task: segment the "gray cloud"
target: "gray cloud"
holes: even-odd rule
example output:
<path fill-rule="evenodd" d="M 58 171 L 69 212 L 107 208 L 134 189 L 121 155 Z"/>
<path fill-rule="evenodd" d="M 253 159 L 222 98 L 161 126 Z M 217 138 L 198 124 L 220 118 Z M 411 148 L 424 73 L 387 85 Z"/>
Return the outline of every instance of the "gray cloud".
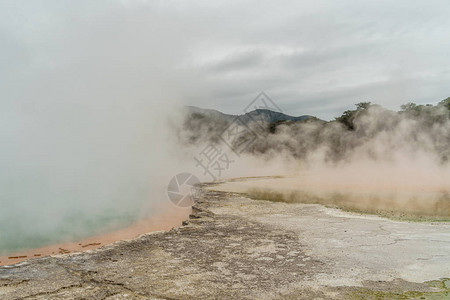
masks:
<path fill-rule="evenodd" d="M 212 27 L 215 31 L 214 35 L 204 34 L 205 51 L 202 47 L 196 47 L 192 55 L 191 68 L 200 67 L 200 74 L 211 92 L 204 101 L 198 100 L 198 105 L 212 105 L 237 113 L 242 106 L 241 102 L 247 101 L 260 90 L 264 90 L 274 97 L 283 106 L 289 107 L 294 114 L 310 113 L 329 119 L 341 113 L 340 108 L 349 106 L 363 98 L 397 110 L 400 104 L 410 101 L 434 103 L 448 96 L 446 85 L 437 83 L 450 79 L 447 72 L 448 59 L 446 54 L 450 49 L 450 45 L 442 38 L 449 34 L 449 22 L 445 15 L 450 11 L 450 5 L 442 1 L 424 2 L 398 1 L 394 4 L 382 1 L 367 1 L 363 3 L 320 1 L 315 5 L 282 2 L 276 7 L 266 2 L 256 4 L 249 2 L 242 4 L 242 9 L 247 5 L 253 9 L 249 13 L 239 12 L 229 23 L 219 22 Z M 248 58 L 240 64 L 229 64 L 230 54 L 238 52 L 259 54 Z M 223 61 L 227 68 L 203 68 L 208 62 L 208 56 L 211 62 Z M 228 14 L 235 13 L 233 7 L 220 12 L 221 20 Z M 330 100 L 322 101 L 324 92 Z M 311 106 L 313 99 L 316 104 Z"/>
<path fill-rule="evenodd" d="M 235 113 L 263 89 L 294 114 L 310 113 L 329 119 L 341 113 L 340 109 L 364 98 L 395 108 L 406 101 L 435 102 L 449 95 L 444 81 L 448 81 L 448 55 L 450 46 L 444 37 L 450 34 L 448 15 L 450 6 L 446 1 L 423 2 L 402 0 L 394 3 L 387 1 L 317 1 L 313 3 L 256 1 L 224 2 L 193 1 L 188 3 L 177 1 L 170 2 L 148 1 L 90 2 L 47 1 L 25 6 L 6 1 L 1 24 L 2 70 L 0 75 L 11 74 L 14 66 L 21 71 L 58 65 L 67 70 L 74 68 L 93 71 L 92 76 L 110 76 L 120 69 L 124 76 L 141 73 L 149 79 L 161 73 L 167 78 L 167 84 L 179 90 L 189 104 L 212 107 Z M 151 56 L 158 57 L 158 65 L 147 63 Z M 378 89 L 363 90 L 368 86 L 377 86 Z"/>
<path fill-rule="evenodd" d="M 254 52 L 233 53 L 221 60 L 217 62 L 213 62 L 211 67 L 208 68 L 210 72 L 218 73 L 235 72 L 239 72 L 247 70 L 260 65 L 264 62 L 264 57 L 260 53 L 253 51 Z"/>

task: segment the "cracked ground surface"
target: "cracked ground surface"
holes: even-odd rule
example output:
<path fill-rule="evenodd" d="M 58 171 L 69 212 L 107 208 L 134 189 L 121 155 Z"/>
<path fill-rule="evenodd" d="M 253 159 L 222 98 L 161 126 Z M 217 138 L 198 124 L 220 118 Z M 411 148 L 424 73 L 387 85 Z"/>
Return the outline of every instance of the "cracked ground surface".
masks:
<path fill-rule="evenodd" d="M 0 268 L 0 299 L 227 299 L 318 299 L 367 298 L 363 295 L 400 295 L 408 291 L 414 291 L 415 295 L 445 295 L 445 286 L 431 286 L 422 282 L 450 276 L 450 225 L 446 223 L 431 224 L 396 222 L 381 218 L 347 213 L 317 205 L 276 203 L 249 199 L 233 193 L 215 191 L 204 187 L 199 201 L 194 207 L 190 219 L 182 226 L 169 231 L 143 235 L 131 241 L 121 241 L 93 251 L 35 259 L 9 267 Z"/>

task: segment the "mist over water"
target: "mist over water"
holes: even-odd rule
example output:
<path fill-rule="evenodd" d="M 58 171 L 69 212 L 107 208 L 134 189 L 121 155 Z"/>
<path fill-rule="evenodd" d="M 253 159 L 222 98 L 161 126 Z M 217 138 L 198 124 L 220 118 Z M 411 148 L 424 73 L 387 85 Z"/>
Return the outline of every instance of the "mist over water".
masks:
<path fill-rule="evenodd" d="M 74 3 L 70 5 L 40 6 L 37 2 L 32 6 L 37 10 L 31 15 L 26 8 L 11 4 L 10 9 L 25 19 L 17 23 L 7 16 L 0 23 L 10 36 L 3 50 L 14 53 L 18 62 L 10 65 L 0 84 L 0 254 L 26 248 L 42 246 L 51 243 L 73 240 L 129 225 L 138 218 L 147 217 L 173 207 L 167 200 L 165 186 L 178 167 L 167 153 L 170 144 L 166 125 L 180 98 L 175 82 L 179 73 L 169 59 L 178 51 L 179 42 L 173 38 L 162 38 L 159 32 L 148 32 L 147 26 L 165 26 L 155 20 L 146 19 L 144 23 L 133 22 L 127 14 L 136 15 L 139 9 L 132 7 L 125 9 L 119 4 L 108 6 L 102 13 L 95 4 L 85 13 L 76 10 L 84 7 Z M 155 40 L 165 43 L 165 49 L 150 47 Z M 78 17 L 69 22 L 73 15 Z M 141 38 L 145 31 L 146 39 Z"/>
<path fill-rule="evenodd" d="M 52 111 L 35 111 L 28 116 L 17 114 L 18 122 L 17 127 L 10 123 L 2 130 L 8 134 L 2 136 L 2 153 L 0 162 L 2 171 L 0 179 L 2 190 L 0 217 L 0 233 L 1 247 L 4 252 L 24 247 L 41 246 L 47 243 L 70 239 L 75 239 L 127 225 L 140 217 L 144 217 L 154 213 L 153 206 L 165 199 L 162 186 L 169 171 L 164 160 L 164 133 L 159 125 L 165 121 L 156 114 L 165 114 L 164 110 L 149 104 L 130 103 L 130 100 L 107 107 L 82 107 L 88 103 L 82 101 L 70 104 L 72 112 L 64 110 L 67 104 L 57 104 L 52 107 Z M 157 136 L 156 131 L 163 135 Z"/>
<path fill-rule="evenodd" d="M 403 1 L 380 6 L 364 4 L 332 2 L 316 6 L 301 2 L 282 5 L 256 1 L 230 2 L 130 1 L 35 1 L 27 3 L 6 0 L 1 2 L 0 17 L 0 254 L 67 240 L 74 240 L 126 226 L 137 219 L 159 214 L 176 207 L 167 199 L 167 183 L 179 172 L 191 172 L 203 181 L 211 180 L 196 166 L 193 158 L 211 141 L 216 143 L 225 123 L 217 119 L 189 128 L 181 107 L 185 105 L 196 105 L 239 114 L 261 90 L 267 91 L 290 114 L 308 114 L 323 118 L 336 116 L 359 99 L 369 98 L 392 109 L 416 95 L 423 102 L 428 99 L 440 100 L 447 93 L 448 46 L 441 37 L 448 34 L 448 12 L 441 7 L 435 9 Z M 278 125 L 266 136 L 255 141 L 222 176 L 227 177 L 298 174 L 305 171 L 318 173 L 319 186 L 331 182 L 345 188 L 347 184 L 415 188 L 419 186 L 444 193 L 448 192 L 450 122 L 436 110 L 437 122 L 428 123 L 422 116 L 397 118 L 394 112 L 372 107 L 355 120 L 352 132 L 340 122 L 325 123 L 321 121 Z M 425 56 L 434 58 L 426 61 L 417 58 Z M 388 15 L 385 23 L 379 21 Z"/>
<path fill-rule="evenodd" d="M 239 170 L 248 168 L 255 170 L 254 165 L 259 166 L 260 175 L 288 175 L 285 179 L 266 179 L 252 181 L 234 182 L 225 185 L 225 190 L 246 193 L 254 198 L 290 202 L 319 203 L 372 212 L 379 210 L 392 211 L 396 214 L 406 214 L 444 218 L 450 217 L 450 98 L 442 101 L 437 105 L 417 106 L 410 104 L 403 106 L 402 111 L 396 112 L 368 103 L 357 104 L 357 108 L 344 113 L 334 121 L 327 122 L 313 118 L 305 121 L 295 122 L 279 122 L 267 125 L 266 133 L 259 137 L 246 148 L 247 156 L 239 160 Z M 221 116 L 206 114 L 202 116 L 188 114 L 184 126 L 189 129 L 179 136 L 181 143 L 220 143 L 215 136 L 227 126 L 212 120 Z M 243 131 L 240 138 L 244 139 L 252 134 Z M 234 142 L 239 143 L 239 137 Z"/>

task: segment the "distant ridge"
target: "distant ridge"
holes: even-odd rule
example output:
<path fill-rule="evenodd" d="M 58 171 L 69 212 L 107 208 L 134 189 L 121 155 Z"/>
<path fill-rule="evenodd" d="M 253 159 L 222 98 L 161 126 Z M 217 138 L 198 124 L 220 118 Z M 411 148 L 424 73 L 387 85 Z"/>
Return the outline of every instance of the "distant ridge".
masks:
<path fill-rule="evenodd" d="M 273 123 L 281 121 L 302 121 L 310 119 L 315 117 L 309 115 L 295 116 L 291 116 L 280 112 L 276 112 L 268 109 L 257 109 L 245 114 L 239 115 L 226 114 L 214 109 L 203 109 L 198 107 L 192 106 L 187 106 L 188 112 L 192 114 L 197 114 L 209 117 L 216 119 L 217 118 L 222 119 L 227 121 L 231 121 L 238 117 L 245 123 L 248 123 L 252 121 L 264 122 L 269 123 Z"/>

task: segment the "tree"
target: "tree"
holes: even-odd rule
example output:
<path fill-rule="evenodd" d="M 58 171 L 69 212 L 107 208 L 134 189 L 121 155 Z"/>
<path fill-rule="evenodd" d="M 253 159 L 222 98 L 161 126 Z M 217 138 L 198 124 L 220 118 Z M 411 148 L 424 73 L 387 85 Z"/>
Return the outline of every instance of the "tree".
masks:
<path fill-rule="evenodd" d="M 417 110 L 418 106 L 414 103 L 410 102 L 407 103 L 400 106 L 402 111 L 410 111 Z"/>
<path fill-rule="evenodd" d="M 354 105 L 357 107 L 357 110 L 363 110 L 368 109 L 371 105 L 372 107 L 372 103 L 370 102 L 361 102 Z"/>
<path fill-rule="evenodd" d="M 449 111 L 450 109 L 450 97 L 447 98 L 439 102 L 438 105 L 441 106 L 446 107 Z"/>
<path fill-rule="evenodd" d="M 355 104 L 356 108 L 356 110 L 348 110 L 343 113 L 340 117 L 335 118 L 335 120 L 341 123 L 346 126 L 349 130 L 353 130 L 355 129 L 354 120 L 359 114 L 366 110 L 370 107 L 373 106 L 371 102 L 362 102 Z"/>
<path fill-rule="evenodd" d="M 347 110 L 339 117 L 335 118 L 336 120 L 344 125 L 349 129 L 352 130 L 354 129 L 354 125 L 353 122 L 355 110 Z"/>

